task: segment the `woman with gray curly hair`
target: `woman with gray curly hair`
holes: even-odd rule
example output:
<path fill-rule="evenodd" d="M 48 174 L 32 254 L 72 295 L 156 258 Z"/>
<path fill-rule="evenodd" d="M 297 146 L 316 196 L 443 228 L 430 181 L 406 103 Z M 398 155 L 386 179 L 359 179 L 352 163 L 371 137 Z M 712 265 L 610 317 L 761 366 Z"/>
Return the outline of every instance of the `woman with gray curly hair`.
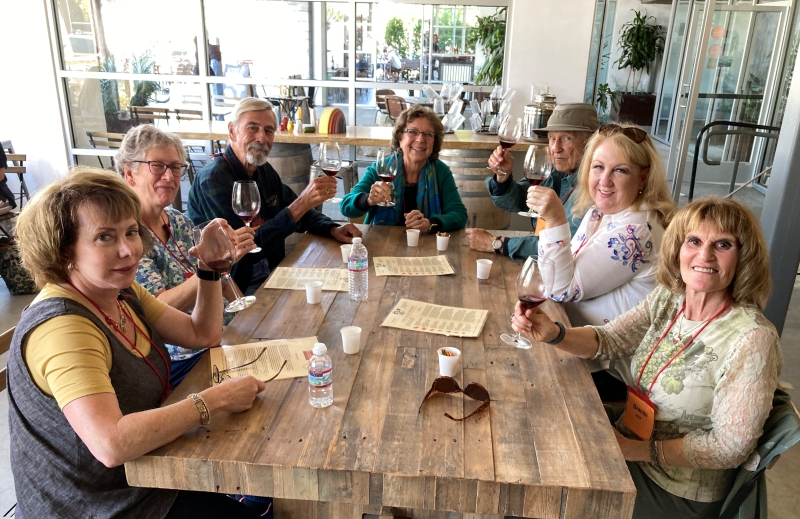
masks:
<path fill-rule="evenodd" d="M 197 270 L 197 260 L 189 256 L 188 250 L 192 245 L 192 229 L 195 225 L 189 218 L 170 206 L 178 192 L 178 186 L 182 175 L 186 170 L 186 152 L 180 139 L 174 134 L 161 130 L 150 124 L 145 124 L 131 129 L 122 142 L 115 158 L 116 170 L 140 198 L 142 221 L 150 233 L 154 246 L 151 251 L 143 255 L 137 269 L 136 281 L 158 299 L 179 310 L 189 313 L 196 304 L 198 280 L 195 274 Z M 168 344 L 172 366 L 170 383 L 177 385 L 206 350 L 191 350 Z M 237 261 L 254 247 L 253 228 L 243 227 L 235 231 L 237 242 Z M 228 301 L 236 298 L 227 282 L 223 287 L 223 293 Z M 232 318 L 232 314 L 226 314 L 225 324 Z"/>
<path fill-rule="evenodd" d="M 388 225 L 404 225 L 410 229 L 418 229 L 432 234 L 438 231 L 451 231 L 464 228 L 467 222 L 467 211 L 461 200 L 450 168 L 438 159 L 444 137 L 444 127 L 434 112 L 416 104 L 403 112 L 398 119 L 392 133 L 391 148 L 396 154 L 385 159 L 381 166 L 394 166 L 393 162 L 397 161 L 397 174 L 391 184 L 381 181 L 377 173 L 378 163 L 369 166 L 361 180 L 341 201 L 341 211 L 344 216 L 356 218 L 366 214 L 365 224 Z M 379 205 L 391 201 L 391 186 L 395 191 L 395 206 Z"/>

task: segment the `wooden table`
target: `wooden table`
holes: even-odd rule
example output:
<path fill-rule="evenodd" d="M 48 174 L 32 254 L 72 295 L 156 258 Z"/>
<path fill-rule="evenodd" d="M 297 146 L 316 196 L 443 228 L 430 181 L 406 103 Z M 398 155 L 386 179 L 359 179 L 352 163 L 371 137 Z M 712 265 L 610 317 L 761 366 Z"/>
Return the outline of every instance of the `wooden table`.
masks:
<path fill-rule="evenodd" d="M 328 345 L 334 367 L 334 405 L 323 410 L 310 407 L 305 378 L 269 382 L 249 412 L 216 416 L 208 426 L 198 426 L 168 445 L 125 465 L 130 485 L 275 496 L 276 518 L 361 518 L 361 513 L 397 513 L 429 518 L 499 518 L 504 515 L 544 518 L 631 518 L 636 491 L 589 375 L 581 360 L 541 343 L 527 351 L 505 346 L 498 335 L 510 331 L 509 316 L 515 300 L 514 281 L 521 267 L 508 258 L 472 251 L 463 232 L 453 233 L 447 255 L 457 275 L 421 277 L 377 277 L 370 268 L 368 303 L 351 302 L 345 292 L 323 292 L 321 305 L 307 305 L 304 291 L 258 290 L 256 304 L 241 312 L 226 330 L 223 343 L 234 344 L 257 338 L 317 337 Z M 466 339 L 379 327 L 398 299 L 403 297 L 438 304 L 488 309 L 490 313 L 480 338 Z M 463 351 L 459 383 L 479 382 L 490 391 L 491 407 L 464 422 L 451 422 L 442 413 L 464 416 L 480 404 L 461 395 L 436 395 L 417 414 L 418 407 L 438 373 L 437 348 L 450 345 Z M 434 236 L 421 235 L 419 247 L 407 247 L 403 227 L 363 226 L 364 242 L 371 256 L 424 256 L 437 254 Z M 338 242 L 306 234 L 281 265 L 343 268 Z M 210 366 L 206 354 L 168 400 L 168 404 L 210 386 Z M 353 356 L 342 353 L 340 328 L 352 324 L 362 327 L 361 351 Z M 494 260 L 489 280 L 477 281 L 475 260 L 482 257 Z M 566 320 L 560 306 L 548 302 L 544 309 L 555 318 Z"/>
<path fill-rule="evenodd" d="M 388 146 L 391 138 L 392 127 L 348 126 L 346 134 L 331 134 L 305 133 L 298 135 L 283 131 L 276 132 L 274 143 L 301 144 L 312 144 L 337 142 L 341 145 L 362 146 Z M 188 140 L 228 140 L 227 121 L 184 121 L 179 124 L 173 124 L 167 129 L 183 139 Z M 469 130 L 457 130 L 452 134 L 445 135 L 442 149 L 477 150 L 494 150 L 499 144 L 497 136 L 476 134 Z M 526 151 L 530 143 L 521 141 L 510 149 L 516 151 Z"/>

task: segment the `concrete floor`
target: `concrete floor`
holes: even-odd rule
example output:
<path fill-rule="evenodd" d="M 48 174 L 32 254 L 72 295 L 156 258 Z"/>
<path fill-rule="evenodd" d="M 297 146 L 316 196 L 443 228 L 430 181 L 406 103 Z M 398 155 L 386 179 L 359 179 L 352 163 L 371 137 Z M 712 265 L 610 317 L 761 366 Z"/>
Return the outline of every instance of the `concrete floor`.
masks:
<path fill-rule="evenodd" d="M 800 448 L 795 447 L 785 453 L 776 465 L 767 472 L 769 514 L 772 519 L 793 519 L 797 517 L 800 506 Z M 793 295 L 781 340 L 784 363 L 780 379 L 789 386 L 789 392 L 796 405 L 800 400 L 800 345 L 800 276 L 795 282 Z M 7 392 L 3 391 L 0 395 L 0 518 L 15 502 L 15 495 L 10 467 L 7 407 Z M 4 282 L 0 281 L 0 330 L 5 330 L 15 325 L 23 308 L 31 302 L 34 296 L 10 296 Z M 759 216 L 764 196 L 754 189 L 745 189 L 735 197 L 748 205 Z M 696 198 L 708 194 L 725 194 L 727 186 L 715 184 L 699 184 L 696 188 Z M 323 210 L 333 217 L 341 215 L 333 204 L 325 204 Z M 668 152 L 665 147 L 660 146 L 660 151 L 665 160 Z M 184 198 L 188 192 L 188 183 L 184 188 Z M 683 193 L 688 192 L 688 184 L 684 184 Z M 686 204 L 686 198 L 682 196 L 681 205 Z M 0 357 L 0 362 L 5 366 L 5 359 Z"/>

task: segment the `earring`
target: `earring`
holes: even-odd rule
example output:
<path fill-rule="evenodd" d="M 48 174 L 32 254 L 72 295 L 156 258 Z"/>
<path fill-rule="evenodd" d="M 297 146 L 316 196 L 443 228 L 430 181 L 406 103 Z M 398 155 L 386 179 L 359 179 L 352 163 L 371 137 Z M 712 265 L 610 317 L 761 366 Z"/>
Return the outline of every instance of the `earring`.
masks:
<path fill-rule="evenodd" d="M 70 271 L 73 271 L 74 267 L 73 263 L 71 262 L 67 265 L 67 269 Z"/>
<path fill-rule="evenodd" d="M 641 188 L 638 192 L 639 196 L 640 195 L 644 192 L 643 191 Z"/>

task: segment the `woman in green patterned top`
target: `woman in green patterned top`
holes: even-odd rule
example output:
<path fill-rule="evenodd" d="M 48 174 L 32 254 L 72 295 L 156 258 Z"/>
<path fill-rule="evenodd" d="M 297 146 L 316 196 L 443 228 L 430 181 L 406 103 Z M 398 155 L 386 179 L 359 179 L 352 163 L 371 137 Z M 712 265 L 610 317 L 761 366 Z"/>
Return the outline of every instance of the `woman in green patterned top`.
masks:
<path fill-rule="evenodd" d="M 659 258 L 658 287 L 644 301 L 605 326 L 591 326 L 564 331 L 561 324 L 552 322 L 540 309 L 524 312 L 518 303 L 512 320 L 514 329 L 530 336 L 534 340 L 551 344 L 583 358 L 603 360 L 633 355 L 631 372 L 637 387 L 629 388 L 629 404 L 634 393 L 654 409 L 652 430 L 626 426 L 633 421 L 631 409 L 616 422 L 614 431 L 637 488 L 634 518 L 716 517 L 732 485 L 737 467 L 759 461 L 751 459 L 767 418 L 783 362 L 776 330 L 762 313 L 771 288 L 768 251 L 757 218 L 738 201 L 709 197 L 689 204 L 677 212 L 664 237 Z"/>

